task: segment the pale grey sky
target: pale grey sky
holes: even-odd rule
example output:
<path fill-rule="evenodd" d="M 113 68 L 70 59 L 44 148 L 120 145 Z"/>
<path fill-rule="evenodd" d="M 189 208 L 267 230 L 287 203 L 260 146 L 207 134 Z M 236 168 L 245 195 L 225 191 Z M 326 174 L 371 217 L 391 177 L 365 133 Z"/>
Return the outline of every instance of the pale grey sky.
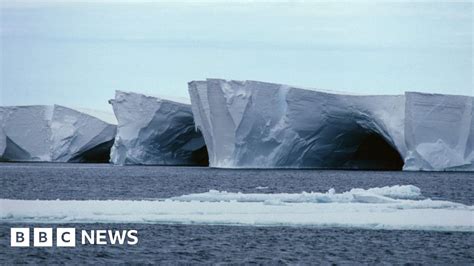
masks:
<path fill-rule="evenodd" d="M 60 104 L 106 110 L 111 110 L 106 100 L 113 98 L 115 90 L 135 91 L 147 94 L 187 97 L 187 82 L 195 79 L 215 78 L 260 80 L 314 88 L 370 94 L 399 94 L 410 91 L 473 95 L 472 40 L 472 23 L 473 11 L 471 2 L 350 2 L 248 3 L 236 1 L 232 3 L 191 1 L 176 3 L 154 3 L 108 0 L 100 3 L 81 1 L 72 2 L 56 1 L 43 2 L 3 0 L 1 10 L 1 84 L 0 97 L 2 105 L 37 104 Z"/>

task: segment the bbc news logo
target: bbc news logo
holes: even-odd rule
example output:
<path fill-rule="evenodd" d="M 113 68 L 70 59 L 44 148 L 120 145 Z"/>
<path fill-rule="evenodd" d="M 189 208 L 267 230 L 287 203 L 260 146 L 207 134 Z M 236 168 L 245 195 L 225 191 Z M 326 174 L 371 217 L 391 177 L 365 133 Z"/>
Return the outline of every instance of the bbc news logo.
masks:
<path fill-rule="evenodd" d="M 138 242 L 138 234 L 137 230 L 80 230 L 80 244 L 85 245 L 136 245 Z M 33 228 L 33 247 L 52 247 L 54 243 L 58 247 L 76 247 L 76 228 L 56 228 L 55 233 L 53 235 L 53 228 Z M 11 228 L 11 247 L 30 247 L 30 228 Z M 56 237 L 56 241 L 52 241 L 55 234 Z"/>

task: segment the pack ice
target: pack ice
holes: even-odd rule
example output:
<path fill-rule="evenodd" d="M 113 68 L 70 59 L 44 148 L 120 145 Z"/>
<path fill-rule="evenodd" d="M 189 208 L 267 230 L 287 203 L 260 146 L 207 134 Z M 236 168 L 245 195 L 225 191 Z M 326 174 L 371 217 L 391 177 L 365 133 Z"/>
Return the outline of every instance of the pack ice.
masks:
<path fill-rule="evenodd" d="M 34 161 L 57 162 L 102 162 L 107 161 L 116 131 L 115 118 L 106 113 L 84 109 L 73 109 L 57 105 L 50 106 L 46 105 L 35 105 L 33 106 L 14 106 L 0 107 L 0 160 L 13 161 Z"/>
<path fill-rule="evenodd" d="M 133 164 L 179 165 L 207 164 L 207 155 L 204 141 L 200 132 L 196 131 L 194 123 L 190 104 L 181 99 L 177 100 L 170 100 L 128 92 L 116 91 L 115 99 L 110 100 L 118 122 L 117 134 L 111 152 L 111 162 L 118 165 Z"/>
<path fill-rule="evenodd" d="M 214 79 L 208 79 L 204 81 L 193 81 L 188 84 L 196 126 L 203 134 L 208 150 L 210 166 L 234 168 L 246 167 L 251 168 L 291 167 L 298 168 L 312 167 L 333 168 L 370 168 L 420 170 L 474 170 L 474 138 L 473 97 L 407 92 L 403 95 L 354 95 L 305 89 L 285 85 L 253 81 L 241 81 Z"/>
<path fill-rule="evenodd" d="M 366 229 L 457 231 L 474 232 L 472 218 L 474 214 L 474 207 L 448 201 L 425 198 L 418 187 L 411 185 L 396 185 L 366 189 L 356 188 L 340 193 L 332 189 L 326 192 L 274 193 L 248 193 L 211 190 L 203 193 L 190 194 L 161 199 L 129 200 L 29 200 L 0 199 L 0 222 L 9 223 L 143 223 L 152 224 L 206 224 L 264 226 L 296 226 L 357 228 Z"/>

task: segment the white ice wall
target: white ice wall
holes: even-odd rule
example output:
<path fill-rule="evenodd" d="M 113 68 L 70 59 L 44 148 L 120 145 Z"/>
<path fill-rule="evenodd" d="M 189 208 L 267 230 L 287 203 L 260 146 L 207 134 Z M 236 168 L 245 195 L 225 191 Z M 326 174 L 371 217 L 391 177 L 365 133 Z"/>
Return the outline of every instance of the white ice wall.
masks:
<path fill-rule="evenodd" d="M 182 103 L 136 93 L 117 91 L 114 99 L 109 101 L 113 107 L 118 123 L 118 129 L 114 144 L 111 153 L 111 162 L 118 165 L 131 164 L 177 165 L 188 165 L 197 164 L 197 160 L 195 152 L 205 146 L 204 141 L 201 134 L 195 130 L 190 104 Z"/>
<path fill-rule="evenodd" d="M 115 137 L 116 126 L 105 122 L 90 115 L 85 114 L 69 108 L 57 105 L 52 106 L 39 105 L 35 106 L 23 106 L 1 107 L 2 124 L 2 128 L 5 138 L 5 147 L 0 156 L 3 160 L 16 161 L 52 161 L 57 162 L 80 161 L 82 155 L 98 146 L 111 141 Z"/>
<path fill-rule="evenodd" d="M 6 136 L 4 132 L 3 126 L 5 118 L 5 112 L 6 112 L 5 108 L 0 107 L 0 160 L 2 156 L 3 155 L 6 148 Z"/>
<path fill-rule="evenodd" d="M 403 97 L 399 96 L 378 97 L 374 96 L 367 100 L 361 96 L 342 95 L 301 89 L 284 85 L 252 81 L 230 81 L 214 79 L 209 79 L 205 82 L 201 81 L 188 83 L 196 123 L 203 133 L 208 149 L 211 166 L 220 167 L 339 167 L 356 149 L 361 137 L 368 131 L 379 132 L 392 144 L 404 152 L 403 132 L 398 126 L 403 123 Z M 382 108 L 376 108 L 373 103 L 379 103 Z"/>
<path fill-rule="evenodd" d="M 368 134 L 375 134 L 383 138 L 399 155 L 405 163 L 405 169 L 443 170 L 465 165 L 472 151 L 472 97 L 454 96 L 439 96 L 446 104 L 431 103 L 432 96 L 412 93 L 392 96 L 388 95 L 372 96 L 341 94 L 296 88 L 291 86 L 254 81 L 240 81 L 213 79 L 188 83 L 196 125 L 203 133 L 207 146 L 211 166 L 235 168 L 245 167 L 256 168 L 287 167 L 357 167 L 351 159 Z M 421 147 L 417 154 L 425 152 L 427 143 L 435 143 L 436 149 L 441 149 L 436 137 L 449 144 L 457 152 L 449 153 L 442 149 L 449 158 L 449 163 L 433 162 L 426 166 L 413 156 L 413 151 Z M 442 122 L 434 123 L 422 116 L 423 109 L 416 110 L 413 103 L 416 96 L 429 99 L 430 105 L 438 106 L 432 116 L 454 120 L 451 124 Z M 448 133 L 452 127 L 456 128 L 455 137 Z M 448 106 L 456 106 L 456 112 L 452 113 Z M 440 160 L 431 154 L 431 160 Z M 418 125 L 416 130 L 411 129 L 413 125 Z"/>
<path fill-rule="evenodd" d="M 406 92 L 406 121 L 405 126 L 406 142 L 409 153 L 407 157 L 405 168 L 416 170 L 446 170 L 458 167 L 462 168 L 472 166 L 472 159 L 469 159 L 472 149 L 472 140 L 474 132 L 472 129 L 472 122 L 473 108 L 472 104 L 473 98 L 466 96 L 443 95 L 439 94 L 426 94 L 411 92 Z"/>

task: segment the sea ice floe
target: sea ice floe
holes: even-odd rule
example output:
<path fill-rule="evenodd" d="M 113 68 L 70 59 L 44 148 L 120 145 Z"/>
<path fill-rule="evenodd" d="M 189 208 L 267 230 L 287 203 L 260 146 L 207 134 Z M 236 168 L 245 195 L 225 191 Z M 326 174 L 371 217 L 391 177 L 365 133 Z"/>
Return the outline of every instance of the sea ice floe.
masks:
<path fill-rule="evenodd" d="M 353 189 L 338 194 L 333 189 L 325 193 L 278 193 L 274 194 L 254 193 L 236 193 L 216 191 L 185 195 L 165 199 L 147 200 L 24 200 L 0 199 L 0 222 L 56 223 L 146 223 L 199 224 L 208 224 L 262 226 L 292 226 L 337 227 L 377 229 L 428 230 L 451 231 L 474 231 L 474 207 L 448 201 L 434 200 L 423 198 L 418 187 L 408 185 L 366 189 Z"/>

